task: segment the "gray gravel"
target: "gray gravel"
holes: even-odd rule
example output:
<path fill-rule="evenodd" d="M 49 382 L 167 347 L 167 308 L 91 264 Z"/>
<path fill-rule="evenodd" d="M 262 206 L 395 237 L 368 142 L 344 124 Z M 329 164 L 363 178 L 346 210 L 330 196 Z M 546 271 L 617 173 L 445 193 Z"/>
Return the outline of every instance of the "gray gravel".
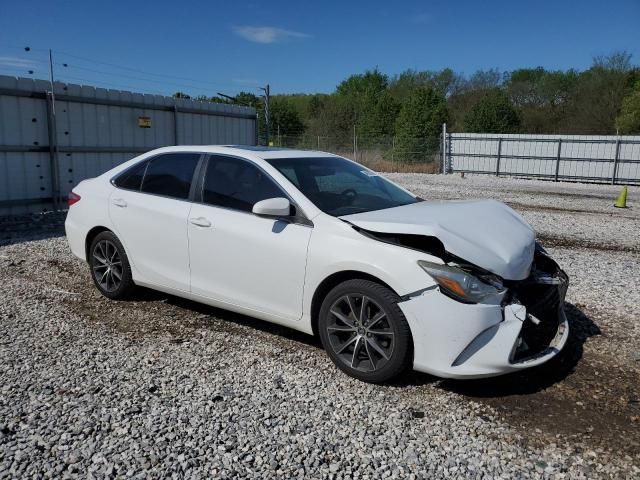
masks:
<path fill-rule="evenodd" d="M 408 374 L 392 385 L 372 386 L 350 379 L 334 368 L 315 340 L 286 329 L 166 296 L 144 292 L 133 302 L 111 302 L 100 296 L 92 286 L 86 267 L 70 255 L 63 237 L 16 243 L 16 234 L 0 250 L 0 317 L 4 333 L 0 339 L 0 478 L 37 477 L 92 477 L 261 478 L 271 477 L 384 478 L 580 478 L 640 476 L 640 450 L 625 449 L 637 436 L 609 446 L 588 433 L 541 424 L 521 426 L 516 420 L 536 415 L 534 408 L 517 417 L 503 408 L 529 399 L 548 409 L 583 403 L 568 395 L 602 361 L 600 372 L 619 366 L 618 384 L 630 378 L 619 398 L 605 392 L 605 411 L 618 416 L 614 403 L 633 399 L 637 370 L 627 370 L 619 354 L 631 359 L 640 338 L 639 255 L 630 247 L 619 252 L 597 248 L 602 241 L 598 227 L 610 210 L 590 193 L 609 195 L 615 188 L 569 185 L 574 209 L 602 210 L 601 215 L 560 213 L 560 218 L 543 216 L 544 212 L 522 209 L 527 219 L 537 218 L 548 232 L 594 245 L 560 245 L 552 251 L 573 278 L 568 301 L 582 307 L 605 334 L 588 340 L 576 373 L 527 395 L 492 396 L 492 401 L 456 392 L 445 383 L 426 375 Z M 542 205 L 540 190 L 564 191 L 562 185 L 501 179 L 461 179 L 419 175 L 397 175 L 401 182 L 430 198 L 497 197 L 535 207 Z M 619 221 L 627 227 L 638 236 L 638 216 L 629 209 Z M 634 246 L 625 238 L 614 245 Z"/>

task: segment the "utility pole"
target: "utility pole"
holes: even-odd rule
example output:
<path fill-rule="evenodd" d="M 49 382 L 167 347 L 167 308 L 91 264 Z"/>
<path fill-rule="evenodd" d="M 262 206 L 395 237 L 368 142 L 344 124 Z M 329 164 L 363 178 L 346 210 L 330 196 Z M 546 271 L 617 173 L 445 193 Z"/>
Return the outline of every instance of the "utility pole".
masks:
<path fill-rule="evenodd" d="M 59 171 L 57 141 L 57 127 L 55 107 L 54 77 L 53 68 L 52 49 L 49 50 L 50 89 L 51 89 L 48 105 L 48 127 L 49 145 L 50 165 L 51 187 L 52 192 L 53 206 L 56 211 L 60 209 L 60 190 Z"/>
<path fill-rule="evenodd" d="M 270 134 L 270 85 L 267 83 L 265 87 L 260 87 L 260 90 L 263 90 L 265 94 L 264 96 L 265 100 L 265 109 L 266 141 L 266 145 L 269 146 Z"/>
<path fill-rule="evenodd" d="M 50 78 L 51 95 L 52 101 L 52 113 L 54 117 L 55 115 L 55 102 L 54 83 L 53 64 L 52 55 L 52 51 L 53 50 L 49 49 L 49 56 Z"/>

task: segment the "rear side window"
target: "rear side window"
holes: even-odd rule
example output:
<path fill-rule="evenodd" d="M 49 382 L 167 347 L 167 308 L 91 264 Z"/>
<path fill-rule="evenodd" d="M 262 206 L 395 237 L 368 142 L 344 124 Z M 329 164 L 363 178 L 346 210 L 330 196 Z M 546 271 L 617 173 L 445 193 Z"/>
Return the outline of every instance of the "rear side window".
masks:
<path fill-rule="evenodd" d="M 203 202 L 212 205 L 250 212 L 256 202 L 270 198 L 286 197 L 282 190 L 260 169 L 248 162 L 228 157 L 210 157 L 203 187 Z"/>
<path fill-rule="evenodd" d="M 134 190 L 140 190 L 144 173 L 148 162 L 144 161 L 137 165 L 136 165 L 123 173 L 114 180 L 115 185 L 120 188 Z"/>
<path fill-rule="evenodd" d="M 142 192 L 161 195 L 181 199 L 188 199 L 191 184 L 196 166 L 200 157 L 200 153 L 172 153 L 158 156 L 151 159 L 142 182 Z"/>

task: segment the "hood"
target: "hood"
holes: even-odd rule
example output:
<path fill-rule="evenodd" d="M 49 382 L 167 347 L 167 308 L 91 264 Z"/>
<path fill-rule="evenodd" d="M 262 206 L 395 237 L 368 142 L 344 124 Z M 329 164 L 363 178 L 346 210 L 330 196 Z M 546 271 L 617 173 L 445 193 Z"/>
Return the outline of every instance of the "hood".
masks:
<path fill-rule="evenodd" d="M 535 246 L 535 233 L 519 214 L 503 203 L 493 200 L 479 200 L 475 201 L 427 201 L 381 210 L 343 216 L 340 218 L 363 229 L 378 233 L 423 235 L 435 237 L 442 242 L 447 252 L 508 280 L 521 280 L 527 278 L 530 272 Z"/>

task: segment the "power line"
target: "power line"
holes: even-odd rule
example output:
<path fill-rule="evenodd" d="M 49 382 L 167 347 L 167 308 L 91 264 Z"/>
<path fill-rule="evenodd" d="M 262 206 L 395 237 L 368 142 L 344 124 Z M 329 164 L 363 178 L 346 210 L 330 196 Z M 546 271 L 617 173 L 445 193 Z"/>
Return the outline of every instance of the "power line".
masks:
<path fill-rule="evenodd" d="M 138 92 L 142 89 L 138 86 L 133 86 L 119 83 L 107 82 L 99 80 L 94 80 L 67 74 L 63 73 L 58 75 L 58 81 L 65 79 L 69 79 L 82 82 L 86 82 L 85 85 L 88 86 L 93 86 L 94 84 L 102 88 L 107 88 L 132 91 L 134 93 L 145 93 L 143 92 Z M 145 90 L 149 93 L 158 94 L 163 96 L 167 96 L 159 90 Z"/>
<path fill-rule="evenodd" d="M 185 84 L 173 82 L 169 82 L 162 80 L 156 80 L 124 74 L 92 69 L 93 68 L 82 67 L 71 64 L 63 63 L 65 64 L 57 63 L 56 65 L 62 66 L 71 69 L 76 69 L 99 74 L 103 75 L 107 75 L 116 77 L 125 78 L 163 85 L 171 85 L 176 86 L 182 88 L 188 88 L 197 90 L 201 91 L 206 87 Z"/>
<path fill-rule="evenodd" d="M 58 53 L 69 57 L 78 59 L 86 62 L 108 66 L 119 69 L 156 77 L 165 78 L 170 78 L 180 80 L 184 80 L 195 83 L 199 83 L 205 85 L 209 88 L 213 86 L 231 86 L 232 84 L 227 84 L 217 83 L 213 85 L 205 81 L 186 77 L 150 72 L 140 69 L 121 65 L 109 62 L 106 62 L 72 54 L 62 51 L 54 50 L 54 53 Z M 233 88 L 237 88 L 237 86 L 233 84 Z M 75 68 L 81 68 L 80 66 Z"/>
<path fill-rule="evenodd" d="M 137 77 L 117 72 L 108 72 L 66 62 L 57 62 L 58 65 L 69 68 L 74 68 L 100 74 L 132 79 L 148 82 L 152 82 L 161 85 L 169 85 L 196 90 L 200 92 L 211 91 L 223 86 L 241 90 L 237 84 L 219 82 L 211 83 L 201 79 L 197 79 L 181 76 L 151 72 L 141 69 L 95 59 L 73 54 L 68 52 L 54 49 L 53 53 L 57 58 L 64 57 L 68 57 L 92 64 L 102 65 L 111 67 L 115 69 L 137 73 L 147 77 L 152 77 L 163 79 L 183 80 L 191 83 L 190 84 L 167 81 L 155 80 L 142 77 Z M 35 57 L 34 52 L 42 52 L 48 54 L 48 49 L 35 48 L 26 46 L 0 44 L 0 47 L 16 50 L 20 50 L 24 55 L 24 52 L 28 52 L 30 59 L 24 59 L 48 65 L 48 59 L 30 60 Z"/>

